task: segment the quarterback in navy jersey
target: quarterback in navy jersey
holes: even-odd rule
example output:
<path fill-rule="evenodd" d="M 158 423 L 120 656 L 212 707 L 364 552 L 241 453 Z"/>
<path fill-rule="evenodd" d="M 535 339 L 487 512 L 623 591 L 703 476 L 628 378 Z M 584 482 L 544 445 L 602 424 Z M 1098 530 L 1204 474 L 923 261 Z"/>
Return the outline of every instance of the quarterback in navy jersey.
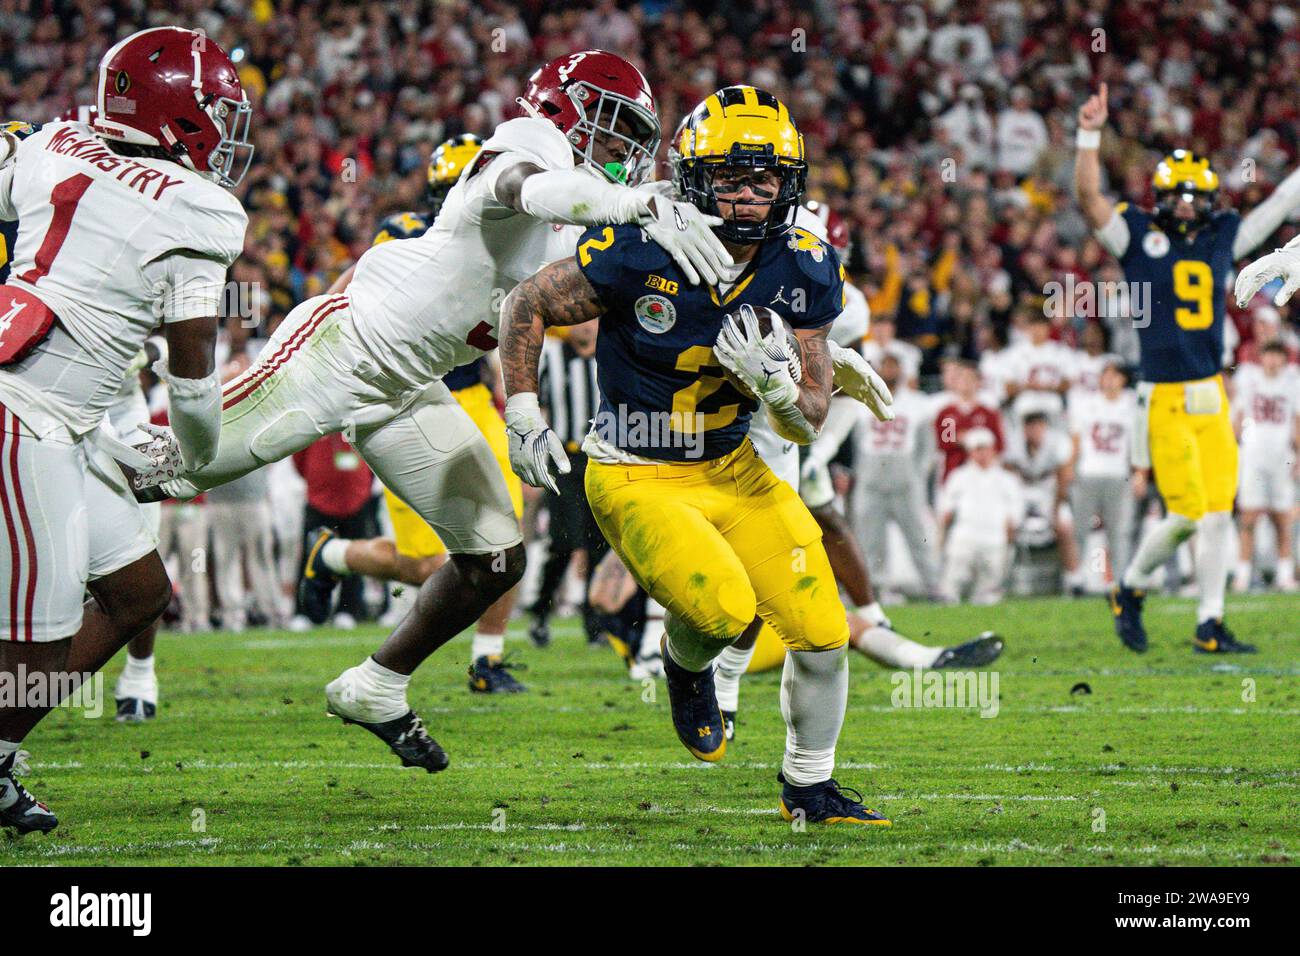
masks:
<path fill-rule="evenodd" d="M 1143 540 L 1109 598 L 1116 632 L 1127 648 L 1144 652 L 1148 641 L 1142 620 L 1143 601 L 1154 572 L 1170 558 L 1180 543 L 1196 533 L 1199 604 L 1193 647 L 1203 653 L 1251 652 L 1255 648 L 1238 640 L 1224 624 L 1224 601 L 1232 534 L 1231 515 L 1237 488 L 1238 452 L 1222 377 L 1226 286 L 1235 262 L 1265 241 L 1300 202 L 1300 170 L 1290 174 L 1264 202 L 1245 216 L 1217 207 L 1219 179 L 1207 160 L 1179 148 L 1159 162 L 1151 183 L 1157 200 L 1151 211 L 1111 202 L 1100 192 L 1099 146 L 1107 114 L 1105 83 L 1079 110 L 1075 190 L 1085 216 L 1102 246 L 1119 260 L 1128 282 L 1147 305 L 1133 315 L 1142 355 L 1134 465 L 1151 469 L 1169 513 Z"/>
<path fill-rule="evenodd" d="M 752 414 L 763 413 L 786 440 L 809 444 L 827 415 L 835 370 L 827 332 L 844 305 L 842 268 L 829 244 L 792 225 L 808 174 L 803 141 L 785 106 L 768 92 L 744 85 L 717 90 L 691 112 L 676 138 L 673 155 L 675 188 L 709 220 L 735 262 L 717 285 L 694 285 L 639 228 L 597 227 L 580 236 L 574 257 L 549 265 L 516 287 L 502 307 L 501 354 L 508 398 L 506 416 L 512 468 L 531 485 L 553 484 L 551 469 L 568 467 L 559 440 L 541 417 L 537 397 L 538 365 L 545 329 L 599 318 L 597 357 L 601 411 L 582 448 L 588 455 L 585 490 L 600 529 L 640 585 L 667 610 L 663 659 L 675 732 L 693 756 L 709 762 L 723 759 L 727 742 L 713 682 L 713 661 L 725 647 L 768 623 L 787 646 L 788 728 L 780 809 L 787 820 L 799 813 L 810 822 L 889 825 L 888 819 L 842 792 L 831 776 L 847 691 L 847 621 L 817 524 L 793 488 L 759 459 L 746 435 Z"/>

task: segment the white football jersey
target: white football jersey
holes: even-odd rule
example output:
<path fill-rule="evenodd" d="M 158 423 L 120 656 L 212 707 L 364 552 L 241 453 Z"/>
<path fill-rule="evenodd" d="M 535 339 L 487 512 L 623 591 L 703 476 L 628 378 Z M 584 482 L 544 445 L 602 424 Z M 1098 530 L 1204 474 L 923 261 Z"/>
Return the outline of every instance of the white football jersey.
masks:
<path fill-rule="evenodd" d="M 870 320 L 870 310 L 865 295 L 851 282 L 845 280 L 844 287 L 845 303 L 843 311 L 833 322 L 828 334 L 830 339 L 842 347 L 847 348 L 855 347 L 869 332 Z"/>
<path fill-rule="evenodd" d="M 941 487 L 938 496 L 938 509 L 941 515 L 952 514 L 954 518 L 947 538 L 978 541 L 991 546 L 1005 543 L 1008 525 L 1019 525 L 1025 514 L 1025 494 L 1021 483 L 1016 475 L 995 463 L 986 469 L 971 461 L 956 468 Z"/>
<path fill-rule="evenodd" d="M 1125 389 L 1113 402 L 1099 392 L 1082 396 L 1072 401 L 1070 411 L 1070 432 L 1078 437 L 1079 447 L 1077 474 L 1081 477 L 1112 477 L 1127 478 L 1130 470 L 1130 445 L 1133 437 L 1135 398 L 1131 391 Z"/>
<path fill-rule="evenodd" d="M 20 144 L 14 161 L 0 171 L 0 218 L 20 221 L 9 282 L 38 296 L 59 318 L 54 331 L 29 357 L 3 370 L 7 395 L 16 390 L 53 400 L 64 416 L 88 430 L 97 425 L 122 388 L 124 373 L 153 329 L 161 323 L 218 315 L 227 270 L 242 251 L 247 217 L 238 200 L 220 186 L 181 165 L 161 159 L 128 157 L 117 154 L 84 123 L 49 123 Z"/>
<path fill-rule="evenodd" d="M 1034 410 L 1041 410 L 1055 417 L 1060 415 L 1064 406 L 1057 389 L 1063 384 L 1072 382 L 1076 377 L 1074 352 L 1057 342 L 1050 340 L 1036 346 L 1026 340 L 1005 350 L 1002 369 L 1003 381 L 1018 383 L 1024 391 L 1018 394 L 1013 406 L 1014 415 L 1018 418 Z"/>
<path fill-rule="evenodd" d="M 573 151 L 564 135 L 552 123 L 526 116 L 502 123 L 484 144 L 479 162 L 469 165 L 458 183 L 452 188 L 434 225 L 420 237 L 386 242 L 371 248 L 359 259 L 348 292 L 356 332 L 382 368 L 407 388 L 419 388 L 496 347 L 501 304 L 509 291 L 547 264 L 572 255 L 584 227 L 554 225 L 518 212 L 497 201 L 492 190 L 502 172 L 519 162 L 530 162 L 546 170 L 573 169 Z"/>
<path fill-rule="evenodd" d="M 1292 365 L 1285 366 L 1276 376 L 1269 377 L 1258 364 L 1243 365 L 1236 378 L 1235 407 L 1240 410 L 1242 451 L 1245 456 L 1257 460 L 1272 457 L 1291 459 L 1297 416 L 1300 412 L 1300 376 Z"/>

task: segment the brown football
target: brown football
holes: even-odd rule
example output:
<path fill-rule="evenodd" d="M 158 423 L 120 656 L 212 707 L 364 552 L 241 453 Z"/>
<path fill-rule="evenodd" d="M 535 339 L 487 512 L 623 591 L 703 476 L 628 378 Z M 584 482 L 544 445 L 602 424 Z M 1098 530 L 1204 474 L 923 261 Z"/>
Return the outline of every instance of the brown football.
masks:
<path fill-rule="evenodd" d="M 757 317 L 757 324 L 761 335 L 765 337 L 771 334 L 774 327 L 773 319 L 778 315 L 772 310 L 763 306 L 751 306 Z M 791 352 L 794 356 L 796 366 L 801 367 L 802 351 L 797 338 L 787 324 L 782 322 L 786 332 L 787 340 L 791 347 Z M 723 377 L 739 392 L 752 400 L 757 400 L 756 396 L 727 369 L 722 367 Z M 743 317 L 736 313 L 730 313 L 737 316 L 738 321 L 743 321 Z"/>

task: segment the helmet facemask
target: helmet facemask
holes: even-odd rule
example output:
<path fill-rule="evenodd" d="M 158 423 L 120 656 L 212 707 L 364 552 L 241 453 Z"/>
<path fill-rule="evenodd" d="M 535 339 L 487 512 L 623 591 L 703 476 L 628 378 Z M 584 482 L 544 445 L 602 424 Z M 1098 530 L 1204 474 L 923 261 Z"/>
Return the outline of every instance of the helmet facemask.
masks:
<path fill-rule="evenodd" d="M 715 230 L 722 238 L 741 244 L 748 244 L 784 234 L 793 225 L 794 213 L 804 191 L 806 182 L 806 164 L 801 161 L 777 158 L 769 143 L 764 152 L 754 152 L 735 147 L 725 156 L 693 157 L 678 157 L 674 180 L 680 182 L 687 199 L 703 213 L 722 218 L 725 222 Z M 768 216 L 760 222 L 737 218 L 737 206 L 769 206 Z M 715 180 L 723 176 L 724 194 L 740 193 L 748 185 L 754 198 L 718 200 Z M 774 171 L 779 177 L 779 185 L 774 189 L 754 182 L 757 171 Z M 731 215 L 723 213 L 723 205 L 730 209 Z"/>
<path fill-rule="evenodd" d="M 1206 225 L 1213 214 L 1217 193 L 1198 189 L 1191 183 L 1184 183 L 1173 189 L 1157 190 L 1154 217 L 1157 226 L 1168 235 L 1189 238 Z M 1176 213 L 1179 203 L 1185 200 L 1191 204 L 1195 213 L 1192 219 L 1179 218 Z"/>
<path fill-rule="evenodd" d="M 612 182 L 632 186 L 639 185 L 652 171 L 661 133 L 657 117 L 629 98 L 578 81 L 571 84 L 565 90 L 580 117 L 566 135 L 574 150 L 588 167 L 598 171 Z M 600 163 L 594 156 L 599 141 L 608 148 L 611 140 L 625 147 L 623 159 Z"/>
<path fill-rule="evenodd" d="M 247 99 L 239 100 L 210 94 L 205 97 L 199 97 L 200 108 L 209 116 L 219 135 L 218 145 L 209 153 L 208 160 L 209 171 L 213 173 L 220 184 L 227 187 L 236 187 L 246 174 L 251 164 L 255 148 L 250 140 L 252 108 Z"/>

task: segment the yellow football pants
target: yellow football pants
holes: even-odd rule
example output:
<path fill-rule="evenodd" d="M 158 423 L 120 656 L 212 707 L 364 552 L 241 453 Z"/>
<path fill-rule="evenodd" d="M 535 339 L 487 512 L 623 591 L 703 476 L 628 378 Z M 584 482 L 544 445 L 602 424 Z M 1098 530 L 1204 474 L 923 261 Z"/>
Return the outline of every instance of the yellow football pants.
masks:
<path fill-rule="evenodd" d="M 485 384 L 476 384 L 452 393 L 455 398 L 486 438 L 501 469 L 517 518 L 523 514 L 523 501 L 520 481 L 509 466 L 508 445 L 504 422 L 494 404 L 491 390 Z M 397 550 L 403 555 L 415 558 L 430 557 L 445 553 L 446 548 L 431 527 L 413 509 L 386 488 L 385 499 L 392 526 Z"/>
<path fill-rule="evenodd" d="M 849 640 L 846 617 L 822 542 L 820 528 L 791 486 L 775 476 L 746 440 L 735 452 L 706 462 L 623 465 L 588 462 L 585 485 L 589 502 L 600 529 L 642 588 L 691 628 L 722 641 L 738 636 L 759 614 L 786 646 L 798 650 L 826 650 L 840 647 Z"/>
<path fill-rule="evenodd" d="M 1158 383 L 1153 386 L 1149 400 L 1148 425 L 1150 453 L 1156 483 L 1169 511 L 1195 521 L 1206 513 L 1232 511 L 1238 483 L 1238 446 L 1232 429 L 1227 396 L 1220 375 L 1211 380 L 1217 385 L 1218 407 L 1205 411 L 1188 411 L 1188 388 L 1200 383 Z"/>

